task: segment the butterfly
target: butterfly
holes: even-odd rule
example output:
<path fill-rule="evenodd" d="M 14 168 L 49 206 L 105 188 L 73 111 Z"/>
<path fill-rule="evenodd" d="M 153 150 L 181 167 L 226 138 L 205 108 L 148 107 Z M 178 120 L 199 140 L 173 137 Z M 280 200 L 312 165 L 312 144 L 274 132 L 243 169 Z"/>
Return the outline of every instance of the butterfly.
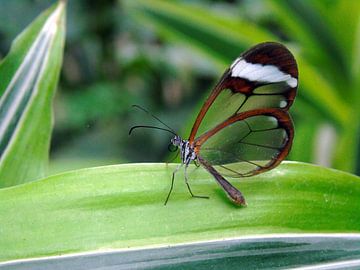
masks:
<path fill-rule="evenodd" d="M 246 51 L 237 58 L 224 73 L 205 101 L 197 116 L 188 139 L 183 139 L 172 129 L 158 118 L 151 115 L 168 128 L 149 126 L 135 126 L 130 129 L 129 135 L 133 129 L 140 127 L 155 128 L 167 131 L 175 135 L 171 140 L 171 144 L 180 149 L 181 163 L 173 173 L 171 187 L 165 202 L 167 203 L 173 188 L 175 174 L 183 165 L 185 168 L 185 182 L 192 197 L 209 198 L 205 196 L 194 195 L 188 182 L 187 169 L 191 162 L 198 163 L 209 172 L 234 204 L 243 206 L 247 204 L 242 193 L 224 177 L 248 177 L 265 172 L 277 166 L 289 153 L 294 136 L 293 123 L 288 111 L 295 98 L 298 85 L 298 72 L 296 60 L 289 50 L 282 44 L 274 42 L 265 42 L 257 45 Z M 142 110 L 149 112 L 138 106 Z"/>

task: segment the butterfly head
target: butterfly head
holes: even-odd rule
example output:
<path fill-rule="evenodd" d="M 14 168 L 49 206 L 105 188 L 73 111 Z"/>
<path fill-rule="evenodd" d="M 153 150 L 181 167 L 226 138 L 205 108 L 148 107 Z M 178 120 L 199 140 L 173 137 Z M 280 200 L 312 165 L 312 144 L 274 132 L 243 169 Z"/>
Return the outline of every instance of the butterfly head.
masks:
<path fill-rule="evenodd" d="M 171 139 L 171 143 L 175 146 L 180 147 L 182 145 L 183 141 L 181 137 L 177 135 L 176 135 Z"/>

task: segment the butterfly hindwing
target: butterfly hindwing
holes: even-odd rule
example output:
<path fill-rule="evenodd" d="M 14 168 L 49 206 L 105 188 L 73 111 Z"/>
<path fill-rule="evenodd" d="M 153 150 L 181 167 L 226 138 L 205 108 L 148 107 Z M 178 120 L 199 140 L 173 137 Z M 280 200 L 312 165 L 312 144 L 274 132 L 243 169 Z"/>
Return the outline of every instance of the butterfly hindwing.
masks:
<path fill-rule="evenodd" d="M 292 122 L 287 112 L 276 109 L 259 109 L 235 115 L 197 138 L 194 143 L 196 154 L 217 170 L 219 174 L 226 176 L 237 177 L 242 177 L 251 176 L 268 170 L 278 165 L 287 155 L 291 147 L 294 134 Z"/>

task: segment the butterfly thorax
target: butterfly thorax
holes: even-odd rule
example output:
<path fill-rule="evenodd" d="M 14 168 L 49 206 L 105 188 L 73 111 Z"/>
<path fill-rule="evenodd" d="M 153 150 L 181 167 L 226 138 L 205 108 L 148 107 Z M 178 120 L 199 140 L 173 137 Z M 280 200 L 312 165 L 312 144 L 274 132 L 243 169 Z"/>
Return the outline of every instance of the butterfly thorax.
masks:
<path fill-rule="evenodd" d="M 175 146 L 179 147 L 180 151 L 180 155 L 181 157 L 182 163 L 186 165 L 186 166 L 190 164 L 191 161 L 196 160 L 197 157 L 193 146 L 192 145 L 188 140 L 184 140 L 179 136 L 176 135 L 175 137 L 171 139 L 171 143 Z"/>

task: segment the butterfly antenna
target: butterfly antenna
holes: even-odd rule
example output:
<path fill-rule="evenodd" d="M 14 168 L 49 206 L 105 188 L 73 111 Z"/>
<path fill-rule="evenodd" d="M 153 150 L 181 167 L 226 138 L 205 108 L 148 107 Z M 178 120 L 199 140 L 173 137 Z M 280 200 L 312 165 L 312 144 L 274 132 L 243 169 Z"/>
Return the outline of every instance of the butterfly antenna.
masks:
<path fill-rule="evenodd" d="M 142 107 L 139 105 L 132 105 L 132 107 L 139 109 L 143 111 L 152 117 L 165 126 L 170 130 L 176 135 L 176 132 L 169 126 L 161 120 L 146 109 Z"/>
<path fill-rule="evenodd" d="M 131 127 L 129 131 L 129 135 L 131 135 L 131 134 L 134 129 L 141 128 L 145 128 L 156 129 L 166 131 L 170 133 L 171 133 L 176 136 L 177 134 L 171 130 L 170 130 L 163 128 L 155 126 L 141 125 L 138 125 Z"/>

